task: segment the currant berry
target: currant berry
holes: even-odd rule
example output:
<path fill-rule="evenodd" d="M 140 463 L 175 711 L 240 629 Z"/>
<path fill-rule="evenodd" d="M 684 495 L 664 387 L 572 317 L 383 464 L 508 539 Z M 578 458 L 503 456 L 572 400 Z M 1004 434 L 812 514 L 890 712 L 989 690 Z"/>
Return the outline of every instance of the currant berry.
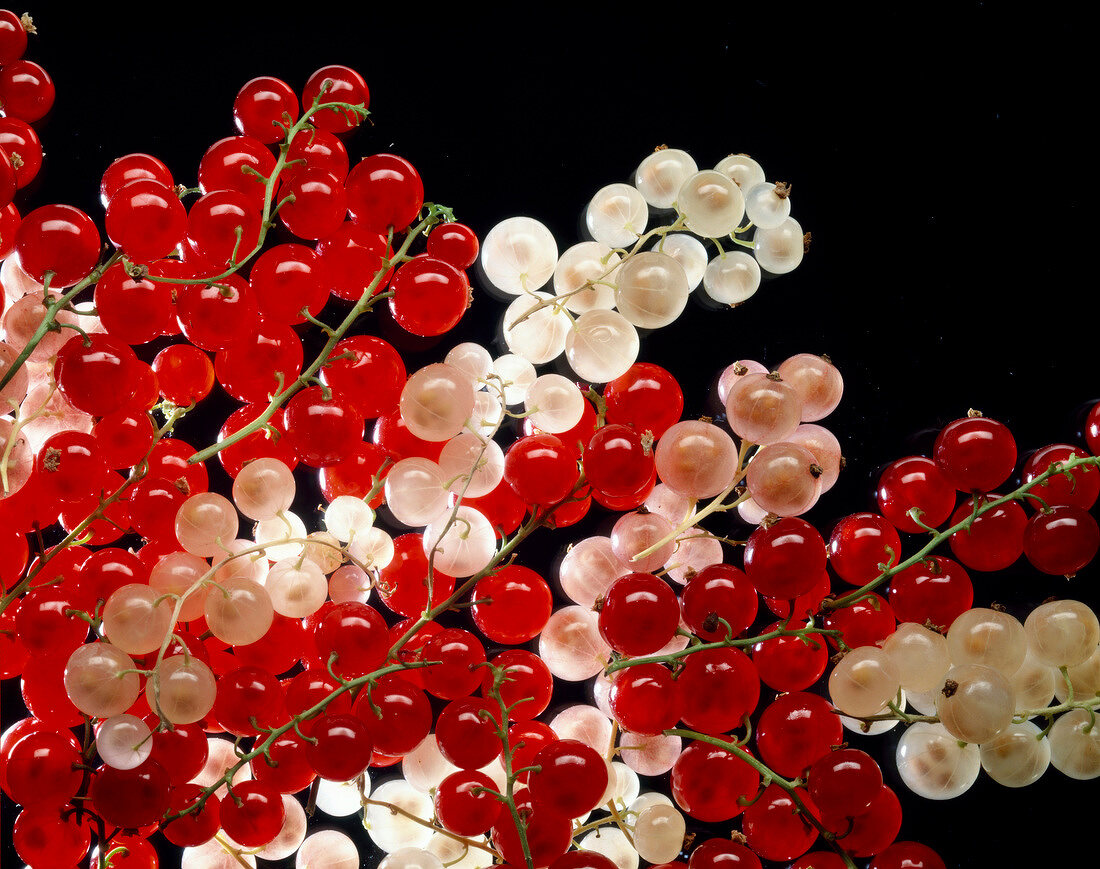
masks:
<path fill-rule="evenodd" d="M 813 588 L 825 566 L 826 550 L 823 538 L 810 524 L 799 518 L 787 517 L 767 527 L 760 527 L 750 535 L 744 554 L 745 571 L 749 579 L 763 596 L 793 599 Z"/>
<path fill-rule="evenodd" d="M 1071 577 L 1092 561 L 1100 547 L 1100 528 L 1092 515 L 1077 506 L 1055 506 L 1034 515 L 1026 524 L 1023 539 L 1023 548 L 1029 562 L 1043 573 Z"/>
<path fill-rule="evenodd" d="M 953 560 L 940 556 L 929 557 L 899 572 L 892 578 L 888 594 L 890 604 L 899 622 L 931 623 L 945 630 L 951 626 L 955 619 L 973 605 L 974 593 L 973 585 L 964 568 Z"/>
<path fill-rule="evenodd" d="M 541 749 L 534 757 L 534 765 L 541 768 L 532 770 L 529 781 L 530 793 L 535 804 L 563 817 L 572 818 L 581 816 L 596 807 L 608 786 L 608 766 L 601 755 L 584 743 L 570 739 L 562 739 L 553 742 Z"/>
<path fill-rule="evenodd" d="M 242 134 L 253 138 L 265 144 L 273 144 L 284 140 L 288 130 L 299 118 L 299 108 L 297 96 L 287 83 L 280 79 L 269 76 L 261 76 L 246 82 L 236 96 L 233 107 L 234 122 Z"/>
<path fill-rule="evenodd" d="M 88 275 L 97 263 L 100 251 L 100 236 L 93 221 L 82 211 L 69 205 L 46 205 L 35 209 L 23 217 L 15 233 L 15 249 L 20 258 L 20 263 L 25 272 L 40 283 L 44 283 L 46 274 L 52 273 L 50 284 L 55 289 L 72 286 Z M 9 72 L 7 67 L 0 74 Z"/>
<path fill-rule="evenodd" d="M 719 747 L 700 742 L 692 742 L 675 762 L 671 775 L 672 794 L 678 806 L 693 818 L 705 822 L 723 822 L 739 815 L 745 810 L 739 799 L 749 800 L 759 788 L 760 778 L 755 769 L 736 755 Z"/>
<path fill-rule="evenodd" d="M 947 520 L 955 506 L 956 492 L 938 465 L 928 457 L 912 456 L 895 461 L 884 470 L 880 477 L 876 496 L 879 509 L 898 530 L 910 533 L 919 533 L 926 530 L 924 526 L 937 528 Z M 918 511 L 919 525 L 911 513 L 914 509 Z"/>
<path fill-rule="evenodd" d="M 369 90 L 363 77 L 353 69 L 340 65 L 329 65 L 319 69 L 310 76 L 303 89 L 301 102 L 304 111 L 312 110 L 316 103 L 322 104 L 339 102 L 362 106 L 364 110 L 369 106 Z M 316 111 L 311 118 L 312 123 L 320 129 L 336 133 L 346 132 L 359 125 L 364 115 L 351 110 L 334 106 Z"/>
<path fill-rule="evenodd" d="M 953 553 L 965 566 L 973 570 L 990 572 L 1004 569 L 1013 564 L 1023 552 L 1023 539 L 1028 520 L 1021 506 L 1016 501 L 1009 501 L 989 509 L 975 518 L 970 526 L 954 533 L 949 542 Z M 960 505 L 951 518 L 950 525 L 955 525 L 969 518 L 975 511 L 974 499 L 968 499 Z M 995 500 L 1001 496 L 991 493 L 984 499 Z"/>
<path fill-rule="evenodd" d="M 932 457 L 955 489 L 966 492 L 988 492 L 1005 482 L 1014 469 L 1017 456 L 1017 448 L 1012 434 L 1004 424 L 981 416 L 960 419 L 946 425 L 936 439 Z"/>
<path fill-rule="evenodd" d="M 375 154 L 364 159 L 350 170 L 347 181 L 348 209 L 354 222 L 372 231 L 385 234 L 391 227 L 395 230 L 404 229 L 416 219 L 424 203 L 424 188 L 420 175 L 410 162 L 393 154 Z"/>

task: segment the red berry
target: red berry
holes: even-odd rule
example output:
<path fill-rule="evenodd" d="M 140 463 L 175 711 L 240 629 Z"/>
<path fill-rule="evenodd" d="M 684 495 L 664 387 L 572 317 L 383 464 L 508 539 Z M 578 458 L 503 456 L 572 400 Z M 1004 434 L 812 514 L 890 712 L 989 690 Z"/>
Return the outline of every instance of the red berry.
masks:
<path fill-rule="evenodd" d="M 553 690 L 553 678 L 547 666 L 540 657 L 523 649 L 509 649 L 494 657 L 490 663 L 505 670 L 505 679 L 499 689 L 501 697 L 510 710 L 509 717 L 514 721 L 524 721 L 532 719 L 543 712 L 549 704 Z M 482 695 L 489 697 L 493 682 L 493 672 L 487 669 L 482 685 Z"/>
<path fill-rule="evenodd" d="M 251 780 L 234 785 L 232 793 L 220 803 L 220 818 L 222 827 L 227 835 L 242 846 L 250 848 L 258 848 L 272 841 L 281 829 L 284 819 L 284 809 L 281 796 L 272 786 L 260 781 Z"/>
<path fill-rule="evenodd" d="M 447 704 L 440 713 L 436 726 L 436 737 L 440 753 L 453 764 L 461 769 L 479 769 L 489 764 L 502 752 L 502 746 L 498 730 L 499 709 L 496 702 L 480 698 L 467 697 L 454 700 Z"/>
<path fill-rule="evenodd" d="M 16 118 L 0 118 L 0 149 L 6 153 L 13 167 L 16 186 L 20 190 L 32 182 L 42 166 L 43 150 L 41 142 L 36 132 L 27 122 Z M 18 155 L 19 160 L 12 160 L 13 155 Z"/>
<path fill-rule="evenodd" d="M 679 609 L 675 595 L 669 585 L 662 579 L 648 573 L 631 573 L 619 578 L 608 588 L 599 615 L 599 630 L 605 641 L 615 650 L 625 655 L 644 655 L 659 651 L 673 636 L 679 623 Z"/>
<path fill-rule="evenodd" d="M 742 826 L 748 844 L 754 852 L 768 860 L 783 861 L 800 856 L 806 852 L 818 836 L 818 830 L 800 810 L 793 796 L 775 784 L 770 784 L 758 800 L 745 810 Z M 794 791 L 811 812 L 815 810 L 804 789 L 798 788 Z"/>
<path fill-rule="evenodd" d="M 689 656 L 677 680 L 682 702 L 681 718 L 687 727 L 712 735 L 721 735 L 743 726 L 746 718 L 754 712 L 760 697 L 760 679 L 752 660 L 737 648 L 722 648 L 698 652 Z"/>
<path fill-rule="evenodd" d="M 248 136 L 239 136 L 222 139 L 210 146 L 201 158 L 198 170 L 198 180 L 200 188 L 205 195 L 217 191 L 233 191 L 243 195 L 248 203 L 258 211 L 262 209 L 265 196 L 265 184 L 262 178 L 269 177 L 275 168 L 276 161 L 270 150 L 262 143 Z M 242 246 L 242 253 L 249 251 Z"/>
<path fill-rule="evenodd" d="M 56 95 L 53 80 L 39 64 L 24 59 L 20 59 L 1 65 L 0 70 L 0 105 L 6 116 L 20 119 L 29 123 L 34 123 L 46 115 L 52 107 Z"/>
<path fill-rule="evenodd" d="M 268 75 L 250 79 L 239 91 L 234 101 L 233 112 L 235 124 L 242 134 L 252 137 L 266 144 L 281 142 L 289 129 L 299 117 L 299 108 L 297 96 L 290 86 L 280 79 Z"/>
<path fill-rule="evenodd" d="M 284 184 L 279 193 L 279 218 L 287 229 L 300 238 L 316 241 L 337 231 L 343 223 L 347 212 L 347 195 L 341 180 L 322 169 L 306 169 Z"/>
<path fill-rule="evenodd" d="M 136 357 L 129 346 L 106 335 L 91 334 L 86 345 L 79 337 L 71 338 L 58 353 L 53 372 L 59 388 L 72 406 L 94 416 L 104 416 L 125 406 L 134 396 L 137 385 L 134 379 Z"/>
<path fill-rule="evenodd" d="M 500 815 L 503 805 L 493 792 L 497 792 L 497 786 L 486 774 L 472 770 L 462 770 L 447 777 L 439 785 L 435 795 L 435 807 L 439 823 L 450 832 L 463 836 L 479 835 L 491 827 Z"/>
<path fill-rule="evenodd" d="M 914 622 L 923 625 L 927 620 L 946 631 L 955 619 L 973 605 L 974 594 L 973 585 L 965 569 L 955 561 L 941 556 L 931 556 L 894 575 L 889 586 L 888 599 L 899 622 Z"/>
<path fill-rule="evenodd" d="M 1096 466 L 1084 465 L 1067 472 L 1055 473 L 1042 482 L 1031 487 L 1030 492 L 1040 498 L 1049 506 L 1075 506 L 1085 510 L 1091 509 L 1100 494 L 1100 473 Z M 1046 471 L 1056 462 L 1064 463 L 1076 457 L 1085 457 L 1089 454 L 1079 447 L 1066 444 L 1055 444 L 1037 451 L 1024 463 L 1022 475 L 1024 483 L 1029 483 Z M 1040 502 L 1031 498 L 1031 506 L 1040 507 Z"/>
<path fill-rule="evenodd" d="M 588 482 L 602 494 L 613 496 L 631 496 L 647 485 L 655 470 L 655 461 L 652 449 L 643 445 L 640 433 L 627 425 L 609 424 L 598 429 L 591 437 L 584 451 L 584 466 Z"/>
<path fill-rule="evenodd" d="M 168 256 L 182 241 L 187 230 L 187 212 L 175 191 L 156 180 L 140 179 L 128 183 L 117 191 L 111 199 L 106 212 L 106 227 L 109 239 L 133 261 L 147 263 Z"/>
<path fill-rule="evenodd" d="M 657 365 L 650 363 L 635 363 L 622 375 L 606 384 L 603 395 L 607 408 L 607 419 L 610 424 L 619 423 L 629 425 L 640 434 L 649 431 L 655 439 L 659 439 L 670 426 L 678 422 L 683 411 L 684 401 L 681 387 L 671 373 Z"/>
<path fill-rule="evenodd" d="M 319 777 L 334 781 L 350 781 L 365 771 L 371 760 L 373 745 L 368 726 L 359 718 L 350 714 L 329 714 L 323 715 L 313 723 L 310 734 L 315 743 L 307 742 L 305 752 L 307 758 Z"/>
<path fill-rule="evenodd" d="M 22 57 L 27 47 L 27 31 L 18 15 L 10 10 L 0 10 L 0 66 L 12 63 Z M 24 857 L 27 862 L 33 862 L 28 858 Z"/>
<path fill-rule="evenodd" d="M 702 842 L 691 854 L 688 869 L 762 869 L 762 865 L 758 857 L 745 845 L 727 839 L 713 838 Z"/>
<path fill-rule="evenodd" d="M 407 379 L 406 367 L 400 354 L 391 344 L 375 336 L 357 335 L 341 339 L 332 350 L 335 360 L 322 368 L 321 378 L 324 383 L 342 394 L 362 418 L 370 419 L 396 412 L 401 393 Z"/>
<path fill-rule="evenodd" d="M 798 692 L 778 696 L 761 714 L 756 732 L 757 749 L 763 762 L 780 774 L 789 777 L 799 776 L 802 772 L 843 740 L 843 728 L 830 703 L 818 695 Z"/>
<path fill-rule="evenodd" d="M 572 818 L 583 815 L 597 806 L 608 785 L 608 767 L 602 756 L 589 746 L 577 740 L 564 739 L 553 742 L 541 749 L 534 759 L 534 765 L 542 768 L 531 772 L 529 782 L 530 792 L 535 804 L 563 817 Z"/>
<path fill-rule="evenodd" d="M 841 640 L 850 648 L 879 644 L 895 630 L 897 621 L 890 605 L 879 595 L 872 592 L 854 604 L 831 611 L 824 619 L 825 629 L 841 631 Z"/>
<path fill-rule="evenodd" d="M 456 326 L 469 306 L 471 298 L 471 291 L 465 274 L 454 266 L 440 259 L 424 256 L 415 258 L 398 269 L 391 283 L 392 296 L 389 303 L 394 319 L 405 331 L 418 336 L 436 336 L 444 334 Z"/>
<path fill-rule="evenodd" d="M 819 533 L 807 521 L 789 516 L 767 527 L 762 526 L 751 534 L 745 548 L 744 557 L 745 571 L 749 579 L 763 596 L 793 599 L 810 590 L 816 584 L 825 565 L 826 553 L 824 541 Z"/>
<path fill-rule="evenodd" d="M 552 505 L 564 499 L 577 480 L 576 462 L 555 435 L 541 434 L 521 438 L 511 445 L 505 456 L 504 478 L 524 501 L 532 505 Z"/>
<path fill-rule="evenodd" d="M 495 642 L 511 645 L 527 642 L 539 635 L 549 620 L 553 606 L 551 590 L 545 579 L 527 567 L 511 564 L 478 581 L 472 593 L 474 601 L 486 601 L 474 604 L 470 611 L 475 623 L 485 636 Z"/>
<path fill-rule="evenodd" d="M 842 519 L 834 528 L 828 544 L 829 562 L 841 579 L 853 585 L 862 586 L 881 575 L 880 564 L 890 567 L 899 563 L 901 554 L 901 544 L 897 531 L 883 516 L 872 513 L 856 513 Z"/>
<path fill-rule="evenodd" d="M 47 272 L 53 272 L 49 286 L 55 289 L 72 286 L 88 275 L 98 262 L 100 251 L 100 236 L 93 221 L 83 211 L 68 205 L 46 205 L 35 209 L 23 217 L 15 233 L 15 249 L 19 256 L 21 265 L 28 275 L 43 284 Z M 7 67 L 0 74 L 7 72 Z"/>
<path fill-rule="evenodd" d="M 303 309 L 315 317 L 321 310 L 330 296 L 323 277 L 320 257 L 310 248 L 302 244 L 287 243 L 270 248 L 256 259 L 248 276 L 261 316 L 274 323 L 292 325 L 304 322 Z"/>
<path fill-rule="evenodd" d="M 927 846 L 916 842 L 895 842 L 883 851 L 876 855 L 869 865 L 869 869 L 947 869 L 944 861 L 934 850 Z"/>
<path fill-rule="evenodd" d="M 1091 514 L 1076 506 L 1056 506 L 1032 516 L 1024 530 L 1023 548 L 1029 562 L 1043 573 L 1071 577 L 1092 561 L 1100 547 L 1100 528 Z"/>
<path fill-rule="evenodd" d="M 302 390 L 288 403 L 284 411 L 283 418 L 287 441 L 302 462 L 312 467 L 322 467 L 338 463 L 350 456 L 364 436 L 362 418 L 355 413 L 348 401 L 335 394 L 326 400 L 322 387 L 314 386 Z"/>
<path fill-rule="evenodd" d="M 304 87 L 301 99 L 303 110 L 309 111 L 319 99 L 320 104 L 340 102 L 355 105 L 369 106 L 369 90 L 363 77 L 353 69 L 340 65 L 329 65 L 315 71 L 309 78 Z M 320 129 L 335 132 L 345 132 L 359 125 L 363 116 L 351 110 L 333 107 L 319 110 L 312 115 L 311 122 Z"/>
<path fill-rule="evenodd" d="M 615 674 L 609 694 L 609 705 L 616 719 L 624 730 L 644 735 L 656 735 L 667 729 L 675 727 L 680 718 L 684 704 L 679 681 L 674 680 L 669 669 L 657 663 L 648 663 L 628 667 Z"/>
<path fill-rule="evenodd" d="M 927 457 L 913 456 L 895 461 L 884 470 L 880 477 L 876 496 L 879 509 L 898 530 L 917 534 L 925 530 L 924 526 L 937 528 L 947 520 L 955 506 L 956 492 L 938 465 Z M 919 512 L 920 524 L 909 514 L 915 507 Z"/>
<path fill-rule="evenodd" d="M 423 183 L 415 167 L 402 157 L 390 154 L 375 154 L 364 159 L 350 170 L 347 181 L 348 208 L 354 221 L 365 228 L 384 234 L 391 228 L 399 230 L 409 226 L 417 217 L 424 203 Z"/>
<path fill-rule="evenodd" d="M 1023 552 L 1023 540 L 1027 518 L 1021 506 L 1016 501 L 1009 501 L 988 510 L 974 520 L 969 529 L 965 528 L 954 533 L 950 539 L 950 546 L 955 556 L 967 567 L 973 570 L 990 572 L 1004 569 L 1014 563 Z M 950 521 L 952 527 L 970 517 L 974 511 L 974 499 L 967 499 L 955 512 Z M 1001 496 L 991 493 L 984 499 L 995 500 Z"/>
<path fill-rule="evenodd" d="M 149 342 L 161 336 L 178 331 L 171 285 L 150 279 L 130 277 L 126 272 L 122 263 L 116 263 L 107 270 L 95 285 L 94 300 L 100 320 L 111 336 L 131 345 Z"/>
<path fill-rule="evenodd" d="M 368 692 L 364 688 L 356 698 L 352 711 L 367 724 L 372 736 L 375 751 L 394 756 L 404 755 L 413 750 L 432 728 L 432 710 L 426 694 L 396 673 L 382 677 Z"/>
<path fill-rule="evenodd" d="M 723 822 L 740 815 L 744 810 L 739 798 L 751 799 L 759 789 L 760 777 L 756 770 L 738 756 L 722 748 L 700 742 L 691 742 L 673 765 L 671 776 L 672 795 L 680 808 L 697 820 L 707 822 Z"/>
<path fill-rule="evenodd" d="M 427 251 L 430 256 L 446 261 L 460 271 L 471 268 L 477 260 L 479 249 L 479 242 L 473 230 L 461 223 L 444 223 L 432 230 L 427 242 Z"/>
<path fill-rule="evenodd" d="M 817 805 L 828 806 L 831 813 L 854 817 L 868 810 L 882 787 L 882 772 L 875 760 L 863 751 L 851 748 L 844 748 L 827 754 L 815 761 L 809 770 L 808 785 L 810 796 Z"/>
<path fill-rule="evenodd" d="M 994 420 L 979 416 L 960 419 L 946 425 L 936 439 L 932 457 L 953 486 L 964 492 L 988 492 L 1004 483 L 1014 470 L 1017 454 L 1015 441 L 1007 426 Z"/>
<path fill-rule="evenodd" d="M 758 609 L 758 598 L 755 588 L 742 570 L 730 565 L 718 564 L 708 566 L 690 579 L 682 593 L 681 604 L 684 620 L 692 632 L 707 642 L 714 642 L 725 638 L 726 628 L 716 621 L 712 624 L 708 619 L 713 615 L 726 621 L 734 637 L 741 635 L 755 620 Z"/>

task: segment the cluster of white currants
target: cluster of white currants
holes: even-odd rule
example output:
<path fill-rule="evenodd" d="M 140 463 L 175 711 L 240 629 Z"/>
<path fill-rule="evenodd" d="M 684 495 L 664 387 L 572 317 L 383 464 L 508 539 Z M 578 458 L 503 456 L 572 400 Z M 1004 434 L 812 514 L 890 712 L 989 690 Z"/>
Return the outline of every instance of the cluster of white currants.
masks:
<path fill-rule="evenodd" d="M 880 647 L 864 646 L 851 651 L 838 663 L 829 679 L 829 693 L 838 709 L 858 718 L 884 718 L 871 724 L 871 733 L 891 728 L 901 717 L 896 697 L 902 690 L 919 718 L 902 736 L 897 747 L 897 767 L 907 787 L 929 800 L 958 797 L 973 785 L 981 769 L 1003 786 L 1019 787 L 1034 783 L 1050 765 L 1072 778 L 1085 779 L 1100 777 L 1100 728 L 1093 727 L 1095 700 L 1100 689 L 1100 624 L 1091 608 L 1075 600 L 1046 602 L 1033 610 L 1023 624 L 1004 611 L 982 608 L 967 610 L 954 621 L 945 636 L 914 623 L 903 623 Z M 1045 718 L 1047 729 L 1041 729 L 1031 719 Z M 1056 696 L 1060 705 L 1049 705 Z"/>
<path fill-rule="evenodd" d="M 511 352 L 535 365 L 551 362 L 563 353 L 576 376 L 591 383 L 605 383 L 623 374 L 638 358 L 640 329 L 657 329 L 671 324 L 681 315 L 693 290 L 702 285 L 704 293 L 718 303 L 736 305 L 750 298 L 760 286 L 761 270 L 778 275 L 792 271 L 803 260 L 804 232 L 790 214 L 789 184 L 767 182 L 760 164 L 746 155 L 727 156 L 713 169 L 700 171 L 695 160 L 683 150 L 662 148 L 645 158 L 635 171 L 634 184 L 615 183 L 598 190 L 586 208 L 585 222 L 590 238 L 561 252 L 548 227 L 530 217 L 510 217 L 489 230 L 481 248 L 481 264 L 489 284 L 505 296 L 516 296 L 503 315 L 503 336 Z M 675 213 L 670 222 L 647 229 L 652 217 Z M 700 239 L 709 240 L 717 250 L 712 257 Z M 724 250 L 724 243 L 752 250 Z"/>

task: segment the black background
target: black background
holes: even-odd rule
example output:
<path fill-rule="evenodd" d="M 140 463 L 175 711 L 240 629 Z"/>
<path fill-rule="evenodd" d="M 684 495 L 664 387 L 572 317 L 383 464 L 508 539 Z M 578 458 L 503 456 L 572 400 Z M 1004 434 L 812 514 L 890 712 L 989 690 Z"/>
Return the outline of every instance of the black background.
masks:
<path fill-rule="evenodd" d="M 742 308 L 713 313 L 692 302 L 680 322 L 643 340 L 642 358 L 666 366 L 683 384 L 688 415 L 705 413 L 714 375 L 736 357 L 756 358 L 772 366 L 796 352 L 829 353 L 846 377 L 845 401 L 830 420 L 849 462 L 841 481 L 808 516 L 827 534 L 837 517 L 873 506 L 873 483 L 883 463 L 929 449 L 936 428 L 976 407 L 1013 428 L 1021 453 L 1054 442 L 1078 440 L 1084 410 L 1100 393 L 1094 372 L 1095 280 L 1089 269 L 1093 139 L 1084 132 L 1091 108 L 1086 39 L 1079 25 L 1048 6 L 1023 22 L 981 4 L 960 3 L 912 16 L 803 15 L 797 8 L 720 14 L 681 4 L 658 14 L 499 10 L 368 7 L 354 14 L 313 7 L 292 11 L 187 7 L 166 20 L 154 7 L 108 12 L 39 10 L 27 55 L 50 71 L 58 89 L 54 111 L 37 126 L 48 155 L 38 184 L 18 201 L 22 207 L 68 201 L 100 219 L 98 178 L 113 158 L 138 150 L 160 155 L 181 183 L 193 184 L 199 158 L 210 143 L 233 133 L 231 103 L 241 84 L 257 75 L 278 75 L 297 90 L 318 66 L 340 62 L 357 68 L 370 84 L 372 123 L 348 141 L 353 158 L 381 150 L 403 154 L 420 169 L 428 199 L 450 205 L 481 236 L 502 218 L 523 213 L 546 222 L 563 248 L 581 239 L 578 222 L 591 195 L 606 183 L 631 180 L 635 165 L 659 143 L 686 149 L 706 168 L 731 152 L 748 152 L 761 162 L 769 179 L 792 182 L 792 214 L 814 238 L 797 272 L 769 282 Z M 891 769 L 895 734 L 856 743 L 883 758 L 887 778 L 904 799 L 903 837 L 934 845 L 951 866 L 1015 866 L 1042 852 L 1059 863 L 1084 853 L 1090 836 L 1071 831 L 1070 810 L 1095 800 L 1095 783 L 1074 783 L 1052 769 L 1036 787 L 1010 792 L 983 778 L 964 798 L 940 805 L 910 796 Z M 1044 578 L 1023 562 L 997 576 L 974 574 L 977 606 L 1001 600 L 1019 617 L 1052 593 L 1097 602 L 1095 568 L 1072 582 Z M 408 347 L 410 366 L 437 360 L 459 339 L 493 340 L 500 305 L 480 291 L 463 325 L 436 346 Z M 182 436 L 208 440 L 227 412 L 214 396 L 207 416 L 189 423 Z M 532 545 L 522 561 L 546 572 L 567 535 Z M 17 862 L 8 845 L 12 805 L 4 800 L 4 863 Z M 13 717 L 17 692 L 4 685 L 5 724 Z"/>

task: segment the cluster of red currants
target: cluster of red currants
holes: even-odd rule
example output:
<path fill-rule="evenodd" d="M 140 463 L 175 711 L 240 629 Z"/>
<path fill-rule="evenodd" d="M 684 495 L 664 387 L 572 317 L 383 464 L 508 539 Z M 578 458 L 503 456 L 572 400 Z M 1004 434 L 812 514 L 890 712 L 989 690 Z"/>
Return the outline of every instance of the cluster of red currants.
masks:
<path fill-rule="evenodd" d="M 70 205 L 42 205 L 22 218 L 9 197 L 0 220 L 0 654 L 0 679 L 18 679 L 28 714 L 0 735 L 0 788 L 22 807 L 11 832 L 16 851 L 30 866 L 156 867 L 158 836 L 181 849 L 183 866 L 231 866 L 294 857 L 298 867 L 358 865 L 359 845 L 343 832 L 311 829 L 306 809 L 337 817 L 360 813 L 384 869 L 542 869 L 702 869 L 776 861 L 798 867 L 943 868 L 933 849 L 898 838 L 902 806 L 876 761 L 844 738 L 908 725 L 896 756 L 903 783 L 925 799 L 957 796 L 984 771 L 1006 787 L 1034 782 L 1050 764 L 1075 779 L 1100 777 L 1100 622 L 1077 601 L 1046 602 L 1025 619 L 978 607 L 967 571 L 999 571 L 1024 556 L 1043 573 L 1074 574 L 1097 555 L 1100 531 L 1091 513 L 1100 492 L 1100 404 L 1089 417 L 1088 448 L 1054 444 L 1031 455 L 1013 492 L 996 494 L 1017 469 L 1017 447 L 1006 426 L 974 414 L 944 427 L 930 457 L 904 457 L 881 474 L 878 510 L 845 516 L 827 539 L 804 517 L 842 469 L 839 440 L 819 424 L 840 402 L 844 381 L 829 359 L 800 353 L 769 369 L 741 359 L 717 379 L 720 417 L 684 420 L 684 391 L 669 370 L 638 360 L 639 332 L 675 320 L 696 285 L 725 306 L 754 294 L 762 270 L 783 275 L 802 261 L 803 233 L 790 216 L 789 190 L 743 154 L 702 171 L 685 151 L 658 149 L 626 184 L 600 189 L 585 212 L 591 239 L 564 252 L 537 220 L 513 217 L 479 240 L 445 208 L 425 202 L 419 172 L 400 156 L 374 153 L 352 166 L 345 142 L 367 113 L 368 85 L 352 68 L 328 65 L 309 78 L 300 94 L 271 76 L 248 81 L 232 107 L 238 133 L 207 148 L 191 190 L 153 155 L 129 154 L 110 164 L 100 183 L 108 256 L 95 220 Z M 0 194 L 24 186 L 42 161 L 33 108 L 53 99 L 48 77 L 16 68 L 27 39 L 18 18 L 0 12 Z M 414 336 L 448 336 L 466 313 L 478 254 L 488 280 L 517 299 L 505 314 L 503 356 L 467 342 L 411 374 L 396 347 L 364 330 L 364 315 L 386 300 L 397 324 Z M 552 574 L 514 561 L 535 530 L 572 528 L 599 511 L 616 516 L 608 534 L 577 539 Z M 198 448 L 171 433 L 216 387 L 240 403 L 211 444 Z M 316 530 L 292 508 L 307 467 L 328 505 Z M 717 521 L 734 508 L 752 533 L 735 541 Z M 535 369 L 562 354 L 585 383 Z M 217 455 L 233 484 L 212 492 L 206 462 Z M 325 346 L 307 365 L 302 335 L 314 329 Z M 696 841 L 688 823 L 727 832 L 736 817 L 741 830 Z M 570 683 L 586 686 L 593 703 L 562 703 Z M 154 356 L 139 345 L 181 336 Z M 651 210 L 670 224 L 645 231 Z M 269 243 L 274 226 L 296 240 Z M 957 561 L 932 552 L 946 541 Z"/>

